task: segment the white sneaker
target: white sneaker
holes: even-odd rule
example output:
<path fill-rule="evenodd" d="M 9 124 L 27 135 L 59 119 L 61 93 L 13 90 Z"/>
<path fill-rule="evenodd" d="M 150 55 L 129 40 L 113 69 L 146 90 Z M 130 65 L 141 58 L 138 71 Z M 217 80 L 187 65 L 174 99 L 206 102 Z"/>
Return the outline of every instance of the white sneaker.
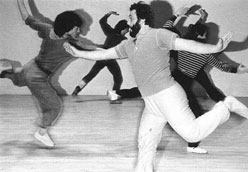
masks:
<path fill-rule="evenodd" d="M 202 148 L 198 147 L 187 147 L 187 152 L 191 153 L 202 154 L 207 154 L 208 152 L 208 151 Z"/>
<path fill-rule="evenodd" d="M 228 107 L 230 111 L 238 114 L 243 117 L 248 119 L 248 110 L 247 106 L 242 103 L 234 97 L 232 96 L 227 96 L 224 101 L 224 102 Z"/>
<path fill-rule="evenodd" d="M 40 134 L 39 131 L 37 131 L 34 136 L 36 139 L 45 145 L 49 147 L 54 147 L 55 145 L 51 138 L 50 137 L 48 133 L 46 133 L 43 135 Z"/>
<path fill-rule="evenodd" d="M 116 91 L 112 90 L 108 90 L 107 93 L 107 95 L 111 101 L 117 100 L 121 97 L 117 94 L 116 95 Z"/>

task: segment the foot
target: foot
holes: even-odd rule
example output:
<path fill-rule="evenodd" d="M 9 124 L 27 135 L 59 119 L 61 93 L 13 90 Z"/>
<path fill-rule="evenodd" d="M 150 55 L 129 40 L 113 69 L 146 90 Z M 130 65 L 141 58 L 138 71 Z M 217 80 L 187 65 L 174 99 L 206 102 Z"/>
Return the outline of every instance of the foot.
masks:
<path fill-rule="evenodd" d="M 248 119 L 248 110 L 247 106 L 242 103 L 234 97 L 230 96 L 227 96 L 224 101 L 225 105 L 228 107 L 229 111 L 236 113 L 243 117 Z"/>
<path fill-rule="evenodd" d="M 13 73 L 13 69 L 11 64 L 10 63 L 6 61 L 1 61 L 0 59 L 0 78 L 4 78 L 6 74 L 8 74 Z"/>
<path fill-rule="evenodd" d="M 46 146 L 50 147 L 54 147 L 55 145 L 53 141 L 49 135 L 50 134 L 46 133 L 43 135 L 39 133 L 41 132 L 37 131 L 34 136 L 37 140 Z"/>
<path fill-rule="evenodd" d="M 107 93 L 108 98 L 112 101 L 118 100 L 120 97 L 117 93 L 116 95 L 116 91 L 112 90 L 108 90 Z"/>
<path fill-rule="evenodd" d="M 187 152 L 191 153 L 202 154 L 207 154 L 208 152 L 208 151 L 202 148 L 198 147 L 187 147 Z"/>
<path fill-rule="evenodd" d="M 72 94 L 72 96 L 77 96 L 78 94 L 82 89 L 78 86 L 77 85 Z"/>

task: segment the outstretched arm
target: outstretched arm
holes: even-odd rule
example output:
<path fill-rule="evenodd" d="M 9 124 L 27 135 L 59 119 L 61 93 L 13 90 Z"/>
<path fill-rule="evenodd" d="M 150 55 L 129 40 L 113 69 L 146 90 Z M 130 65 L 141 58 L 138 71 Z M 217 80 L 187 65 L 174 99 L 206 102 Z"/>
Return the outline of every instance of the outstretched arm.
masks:
<path fill-rule="evenodd" d="M 195 53 L 202 54 L 215 53 L 223 51 L 228 45 L 230 42 L 233 35 L 233 32 L 229 32 L 221 38 L 219 40 L 217 44 L 215 45 L 209 44 L 205 44 L 191 40 L 184 39 L 180 38 L 176 38 L 175 43 L 174 50 L 181 50 L 190 52 Z"/>
<path fill-rule="evenodd" d="M 202 24 L 206 22 L 208 15 L 208 14 L 205 9 L 201 9 L 203 8 L 199 9 L 200 15 L 201 15 L 200 19 L 195 23 L 197 24 Z"/>
<path fill-rule="evenodd" d="M 49 18 L 45 17 L 44 15 L 40 13 L 34 1 L 35 0 L 28 0 L 28 2 L 32 15 L 36 18 L 42 21 L 43 22 L 51 24 L 53 24 L 53 21 Z"/>
<path fill-rule="evenodd" d="M 30 15 L 26 8 L 24 1 L 25 0 L 17 0 L 17 4 L 22 18 L 25 22 L 27 26 L 28 25 L 33 29 L 40 32 L 39 35 L 39 37 L 45 38 L 44 37 L 48 36 L 49 32 L 50 34 L 50 29 L 52 26 L 51 24 L 45 23 L 38 19 Z"/>
<path fill-rule="evenodd" d="M 244 40 L 239 42 L 237 41 L 231 41 L 228 47 L 225 51 L 226 52 L 231 52 L 244 50 L 248 49 L 248 35 Z"/>
<path fill-rule="evenodd" d="M 163 28 L 170 29 L 168 28 L 172 28 L 174 27 L 174 23 L 177 18 L 180 17 L 184 16 L 187 12 L 189 9 L 189 7 L 182 7 L 180 8 L 176 11 L 174 15 L 173 15 L 167 20 L 163 26 Z"/>
<path fill-rule="evenodd" d="M 64 43 L 64 47 L 67 52 L 76 57 L 83 58 L 83 59 L 92 60 L 94 61 L 101 60 L 117 59 L 119 58 L 115 50 L 115 47 L 108 49 L 98 49 L 94 51 L 84 51 L 78 50 L 74 47 L 72 46 L 68 43 Z"/>
<path fill-rule="evenodd" d="M 23 20 L 24 21 L 26 21 L 27 17 L 28 19 L 29 14 L 27 10 L 25 5 L 24 0 L 17 0 L 18 8 L 20 13 Z"/>
<path fill-rule="evenodd" d="M 222 62 L 224 61 L 219 60 L 211 54 L 209 54 L 207 59 L 207 63 L 212 66 L 215 67 L 220 70 L 226 72 L 233 73 L 237 73 L 237 71 L 238 67 L 235 65 L 234 65 L 227 63 Z"/>
<path fill-rule="evenodd" d="M 109 34 L 113 34 L 114 33 L 114 29 L 107 23 L 108 18 L 112 15 L 119 15 L 118 13 L 114 11 L 111 11 L 109 12 L 102 17 L 99 21 L 101 27 L 105 35 L 108 36 Z"/>

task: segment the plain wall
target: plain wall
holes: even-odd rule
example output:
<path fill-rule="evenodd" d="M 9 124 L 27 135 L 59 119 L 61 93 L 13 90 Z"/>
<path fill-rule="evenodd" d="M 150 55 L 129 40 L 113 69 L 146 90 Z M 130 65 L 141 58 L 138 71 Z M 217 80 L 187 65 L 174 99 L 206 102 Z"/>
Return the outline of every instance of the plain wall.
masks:
<path fill-rule="evenodd" d="M 151 4 L 155 15 L 155 27 L 160 27 L 163 23 L 175 10 L 184 5 L 190 5 L 199 4 L 209 13 L 207 21 L 212 28 L 213 32 L 212 42 L 216 42 L 216 35 L 222 36 L 227 32 L 231 30 L 236 32 L 232 40 L 240 44 L 231 44 L 229 50 L 219 57 L 226 61 L 236 64 L 241 62 L 248 67 L 247 47 L 248 13 L 247 8 L 248 4 L 248 0 L 190 0 L 170 0 L 168 1 L 145 1 Z M 24 24 L 19 13 L 16 0 L 0 0 L 0 31 L 1 35 L 0 50 L 0 58 L 5 58 L 25 64 L 37 55 L 39 51 L 41 40 L 37 35 L 37 33 Z M 129 9 L 130 5 L 138 1 L 124 0 L 35 0 L 36 4 L 40 12 L 44 15 L 52 19 L 58 14 L 66 10 L 72 10 L 82 8 L 86 10 L 91 15 L 94 20 L 86 37 L 97 43 L 102 44 L 105 38 L 98 22 L 101 17 L 108 12 L 113 10 L 118 12 L 120 16 L 111 16 L 108 21 L 113 26 L 121 19 L 128 19 Z M 91 68 L 95 62 L 79 59 L 69 63 L 62 67 L 58 73 L 53 79 L 53 84 L 59 92 L 70 94 L 81 79 Z M 215 85 L 221 89 L 225 94 L 230 95 L 248 97 L 248 74 L 239 75 L 222 72 L 215 68 L 208 68 L 209 74 Z M 105 67 L 88 85 L 80 94 L 95 95 L 105 95 L 106 91 L 112 88 L 113 82 L 112 76 Z M 30 91 L 25 87 L 15 87 L 9 79 L 0 79 L 0 94 L 30 94 Z M 136 86 L 128 60 L 118 60 L 121 68 L 124 80 L 121 88 L 127 88 Z M 181 26 L 178 22 L 178 28 L 184 31 L 185 27 L 198 20 L 199 15 L 191 15 Z M 196 89 L 201 90 L 196 85 Z"/>

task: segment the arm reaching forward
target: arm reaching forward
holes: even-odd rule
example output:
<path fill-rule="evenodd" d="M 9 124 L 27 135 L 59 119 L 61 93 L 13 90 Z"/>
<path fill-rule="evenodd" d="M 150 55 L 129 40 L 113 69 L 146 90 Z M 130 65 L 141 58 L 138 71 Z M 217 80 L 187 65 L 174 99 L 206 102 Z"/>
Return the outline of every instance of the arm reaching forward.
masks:
<path fill-rule="evenodd" d="M 219 40 L 217 44 L 215 45 L 209 44 L 205 44 L 191 40 L 184 39 L 180 38 L 176 38 L 175 43 L 175 49 L 173 50 L 181 50 L 190 52 L 194 53 L 203 54 L 215 53 L 223 51 L 228 45 L 230 42 L 233 35 L 233 32 L 229 32 L 221 38 Z"/>
<path fill-rule="evenodd" d="M 117 59 L 119 59 L 119 58 L 116 52 L 114 46 L 113 48 L 105 49 L 100 49 L 100 48 L 94 51 L 85 51 L 79 50 L 74 47 L 68 43 L 64 43 L 63 45 L 66 51 L 72 55 L 76 57 L 82 58 L 84 59 L 96 61 L 99 60 Z"/>

